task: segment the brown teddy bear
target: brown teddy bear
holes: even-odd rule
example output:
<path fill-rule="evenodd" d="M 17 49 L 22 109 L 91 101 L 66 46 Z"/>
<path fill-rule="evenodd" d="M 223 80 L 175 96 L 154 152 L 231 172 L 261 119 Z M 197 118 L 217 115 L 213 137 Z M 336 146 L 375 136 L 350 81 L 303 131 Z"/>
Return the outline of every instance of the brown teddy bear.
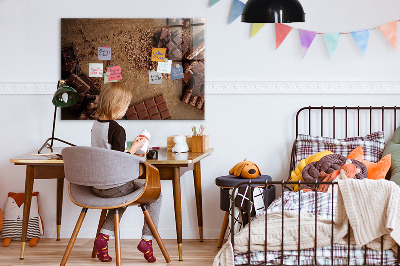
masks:
<path fill-rule="evenodd" d="M 237 163 L 229 172 L 230 175 L 234 175 L 238 177 L 240 176 L 241 177 L 245 178 L 252 179 L 256 178 L 261 175 L 261 173 L 258 166 L 254 163 L 250 161 L 247 161 L 247 157 L 244 161 Z"/>

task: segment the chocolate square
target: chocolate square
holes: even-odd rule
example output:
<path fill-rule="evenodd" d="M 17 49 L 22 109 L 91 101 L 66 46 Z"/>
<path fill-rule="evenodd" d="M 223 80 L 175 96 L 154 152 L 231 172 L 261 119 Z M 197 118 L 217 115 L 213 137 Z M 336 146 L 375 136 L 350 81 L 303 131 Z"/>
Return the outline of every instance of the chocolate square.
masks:
<path fill-rule="evenodd" d="M 150 117 L 151 120 L 160 120 L 161 118 L 160 114 L 158 113 L 155 114 L 151 116 Z"/>
<path fill-rule="evenodd" d="M 148 114 L 146 110 L 142 110 L 137 113 L 139 119 L 144 119 L 148 117 Z"/>
<path fill-rule="evenodd" d="M 160 114 L 162 119 L 167 119 L 171 117 L 171 115 L 169 111 L 170 110 L 165 110 L 164 112 L 163 110 Z"/>
<path fill-rule="evenodd" d="M 140 103 L 139 103 L 135 105 L 134 105 L 136 112 L 138 112 L 146 109 L 146 107 L 144 103 L 144 102 Z"/>
<path fill-rule="evenodd" d="M 158 105 L 158 109 L 160 112 L 168 109 L 167 105 L 164 101 L 164 103 L 162 103 Z"/>
<path fill-rule="evenodd" d="M 161 96 L 158 96 L 154 98 L 157 105 L 161 104 L 159 103 L 164 103 L 165 101 L 165 99 L 163 95 L 159 95 Z"/>
<path fill-rule="evenodd" d="M 129 107 L 126 113 L 126 115 L 127 117 L 132 115 L 135 114 L 136 116 L 136 112 L 134 106 L 130 106 L 132 107 Z"/>
<path fill-rule="evenodd" d="M 175 49 L 176 47 L 176 45 L 170 41 L 166 44 L 166 49 L 167 47 L 169 51 L 171 51 Z"/>
<path fill-rule="evenodd" d="M 172 56 L 175 58 L 182 58 L 182 53 L 180 49 L 178 48 L 172 51 Z"/>
<path fill-rule="evenodd" d="M 158 111 L 158 110 L 156 106 L 151 106 L 153 107 L 148 108 L 148 114 L 151 116 L 159 112 Z"/>
<path fill-rule="evenodd" d="M 150 99 L 146 101 L 145 102 L 146 108 L 149 109 L 151 107 L 156 105 L 155 100 L 154 99 Z"/>

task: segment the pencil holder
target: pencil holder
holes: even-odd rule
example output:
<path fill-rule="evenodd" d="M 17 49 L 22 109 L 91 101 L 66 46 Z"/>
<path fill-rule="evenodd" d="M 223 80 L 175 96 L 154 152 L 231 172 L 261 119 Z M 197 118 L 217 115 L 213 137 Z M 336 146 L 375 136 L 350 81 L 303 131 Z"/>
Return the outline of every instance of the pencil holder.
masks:
<path fill-rule="evenodd" d="M 192 148 L 192 152 L 204 152 L 208 150 L 209 148 L 209 135 L 204 135 L 200 136 L 192 136 L 192 140 L 191 144 Z"/>

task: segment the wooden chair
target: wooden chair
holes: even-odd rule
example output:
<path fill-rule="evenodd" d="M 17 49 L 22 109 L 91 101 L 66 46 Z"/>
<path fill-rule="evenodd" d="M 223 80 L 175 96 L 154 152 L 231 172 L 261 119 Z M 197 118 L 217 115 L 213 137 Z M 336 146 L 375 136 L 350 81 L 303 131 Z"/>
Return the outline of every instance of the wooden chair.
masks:
<path fill-rule="evenodd" d="M 167 263 L 171 261 L 166 249 L 145 204 L 151 203 L 158 199 L 161 192 L 161 187 L 159 173 L 157 169 L 151 165 L 130 154 L 101 148 L 87 147 L 77 147 L 72 147 L 64 148 L 62 152 L 64 163 L 65 179 L 69 181 L 69 196 L 73 203 L 81 207 L 82 210 L 63 257 L 60 265 L 65 265 L 67 261 L 84 219 L 88 209 L 102 209 L 96 236 L 97 237 L 104 222 L 108 209 L 117 209 L 114 218 L 116 265 L 121 265 L 120 230 L 118 208 L 133 205 L 139 205 L 144 213 L 145 219 L 149 226 L 158 244 Z M 134 175 L 143 177 L 144 185 L 142 189 L 137 190 L 130 194 L 122 197 L 114 198 L 103 198 L 95 196 L 91 190 L 91 186 L 114 185 L 119 183 L 128 182 Z M 139 169 L 132 167 L 139 162 L 138 160 L 141 161 Z M 92 257 L 96 258 L 96 251 L 93 247 Z"/>

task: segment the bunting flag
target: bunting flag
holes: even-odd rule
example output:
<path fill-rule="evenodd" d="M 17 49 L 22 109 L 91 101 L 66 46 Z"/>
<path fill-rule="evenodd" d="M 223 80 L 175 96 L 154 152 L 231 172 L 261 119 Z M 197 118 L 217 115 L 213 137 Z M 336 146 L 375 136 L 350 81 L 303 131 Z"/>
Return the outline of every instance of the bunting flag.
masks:
<path fill-rule="evenodd" d="M 215 4 L 221 0 L 210 0 L 209 8 L 210 7 L 211 7 Z"/>
<path fill-rule="evenodd" d="M 395 51 L 397 48 L 397 37 L 398 25 L 398 21 L 392 21 L 394 22 L 387 23 L 378 27 L 380 31 L 381 31 L 388 41 Z"/>
<path fill-rule="evenodd" d="M 253 38 L 266 23 L 253 23 L 252 26 L 252 31 L 251 38 Z"/>
<path fill-rule="evenodd" d="M 279 23 L 275 23 L 276 41 L 276 49 L 278 49 L 278 48 L 285 39 L 292 29 L 293 28 L 284 24 Z"/>
<path fill-rule="evenodd" d="M 241 16 L 243 10 L 245 5 L 244 3 L 238 0 L 233 0 L 233 4 L 231 14 L 230 16 L 229 23 L 231 23 L 235 20 L 240 16 Z"/>
<path fill-rule="evenodd" d="M 363 55 L 365 55 L 366 49 L 367 49 L 370 32 L 370 29 L 366 29 L 366 30 L 359 31 L 355 31 L 351 32 L 352 35 L 357 44 Z"/>
<path fill-rule="evenodd" d="M 317 33 L 318 32 L 309 31 L 300 29 L 298 30 L 299 32 L 300 40 L 302 48 L 302 58 L 304 58 L 315 37 Z"/>
<path fill-rule="evenodd" d="M 323 34 L 324 39 L 329 53 L 331 58 L 333 58 L 333 56 L 337 48 L 339 41 L 340 38 L 342 34 L 338 33 L 325 33 L 327 34 Z"/>

